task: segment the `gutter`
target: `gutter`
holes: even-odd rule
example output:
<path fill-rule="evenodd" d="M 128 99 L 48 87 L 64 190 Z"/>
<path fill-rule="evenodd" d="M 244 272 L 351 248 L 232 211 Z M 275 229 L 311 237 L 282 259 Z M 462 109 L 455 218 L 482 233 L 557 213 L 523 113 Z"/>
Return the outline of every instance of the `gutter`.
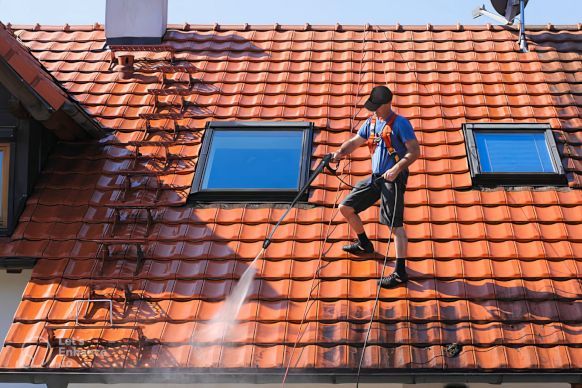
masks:
<path fill-rule="evenodd" d="M 184 384 L 281 384 L 285 369 L 240 368 L 232 369 L 210 368 L 172 368 L 142 369 L 118 368 L 113 371 L 110 369 L 106 370 L 92 369 L 73 371 L 61 369 L 51 369 L 40 371 L 36 369 L 0 370 L 0 382 L 48 384 L 48 388 L 63 387 L 70 383 L 132 384 L 159 384 L 163 383 Z M 505 383 L 525 383 L 544 382 L 577 384 L 582 383 L 582 371 L 574 372 L 570 369 L 566 372 L 558 370 L 553 372 L 523 372 L 508 370 L 486 372 L 470 370 L 433 371 L 409 369 L 406 373 L 401 370 L 378 370 L 365 372 L 360 377 L 360 383 L 402 383 L 406 384 L 427 383 L 451 383 L 451 382 L 500 384 Z M 356 382 L 356 371 L 349 369 L 300 369 L 291 371 L 286 383 L 351 384 Z"/>
<path fill-rule="evenodd" d="M 28 257 L 0 257 L 0 269 L 4 269 L 8 273 L 21 273 L 23 269 L 32 269 L 34 266 L 37 260 L 36 258 Z M 0 373 L 2 373 L 1 370 L 0 368 Z"/>
<path fill-rule="evenodd" d="M 65 113 L 91 136 L 91 137 L 99 139 L 107 135 L 107 132 L 89 116 L 79 105 L 68 100 L 66 100 L 61 108 Z"/>

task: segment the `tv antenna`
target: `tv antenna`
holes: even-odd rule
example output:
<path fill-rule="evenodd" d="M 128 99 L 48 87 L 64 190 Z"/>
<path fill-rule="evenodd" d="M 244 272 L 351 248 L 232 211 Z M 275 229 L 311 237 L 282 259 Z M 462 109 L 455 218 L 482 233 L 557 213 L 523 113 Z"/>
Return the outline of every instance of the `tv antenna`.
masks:
<path fill-rule="evenodd" d="M 484 5 L 478 8 L 473 11 L 473 18 L 477 18 L 481 16 L 486 16 L 499 22 L 505 25 L 513 25 L 514 19 L 519 15 L 520 24 L 519 38 L 518 42 L 521 52 L 529 52 L 525 34 L 525 19 L 524 14 L 525 8 L 529 0 L 491 0 L 492 5 L 498 14 L 487 11 Z"/>

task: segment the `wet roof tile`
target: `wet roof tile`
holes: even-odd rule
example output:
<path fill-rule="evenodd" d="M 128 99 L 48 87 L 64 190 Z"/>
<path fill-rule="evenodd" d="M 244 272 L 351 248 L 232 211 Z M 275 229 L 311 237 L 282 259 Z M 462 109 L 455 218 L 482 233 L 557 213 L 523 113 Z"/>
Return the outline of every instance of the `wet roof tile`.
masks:
<path fill-rule="evenodd" d="M 352 129 L 368 117 L 359 109 L 374 84 L 387 82 L 395 92 L 394 109 L 411 119 L 421 144 L 421 159 L 412 166 L 406 194 L 405 225 L 409 239 L 409 287 L 381 291 L 377 315 L 364 360 L 364 367 L 480 370 L 567 369 L 580 364 L 579 340 L 582 258 L 579 129 L 579 31 L 530 31 L 532 53 L 516 53 L 513 34 L 501 28 L 407 28 L 364 33 L 363 29 L 256 27 L 213 30 L 211 26 L 189 26 L 190 30 L 169 29 L 165 41 L 176 48 L 176 57 L 197 67 L 197 95 L 186 96 L 195 116 L 178 123 L 192 131 L 182 131 L 169 149 L 178 159 L 160 177 L 133 179 L 125 204 L 152 204 L 158 184 L 162 186 L 148 235 L 143 211 L 123 211 L 112 237 L 113 205 L 119 203 L 126 183 L 119 173 L 130 166 L 137 150 L 128 142 L 142 139 L 145 121 L 138 116 L 153 107 L 148 89 L 160 87 L 159 74 L 138 74 L 126 79 L 117 71 L 108 71 L 109 56 L 102 29 L 76 27 L 68 30 L 22 27 L 14 32 L 47 72 L 102 125 L 115 133 L 99 142 L 63 143 L 55 149 L 10 242 L 2 246 L 3 255 L 39 257 L 0 356 L 1 368 L 40 368 L 46 350 L 36 342 L 45 336 L 47 324 L 72 324 L 76 315 L 74 301 L 92 295 L 114 298 L 113 315 L 105 304 L 85 305 L 80 322 L 103 324 L 111 315 L 115 324 L 142 325 L 148 345 L 139 358 L 130 340 L 137 334 L 132 328 L 59 331 L 59 335 L 111 343 L 108 356 L 90 360 L 90 367 L 145 367 L 283 368 L 300 331 L 305 331 L 295 355 L 296 368 L 356 368 L 387 245 L 388 229 L 377 224 L 377 205 L 361 214 L 366 229 L 381 254 L 350 258 L 340 248 L 352 233 L 334 208 L 339 183 L 327 173 L 314 180 L 307 207 L 291 211 L 276 234 L 260 265 L 250 294 L 239 315 L 240 327 L 231 333 L 228 346 L 209 344 L 194 348 L 191 343 L 192 334 L 204 331 L 284 210 L 271 207 L 185 207 L 206 123 L 213 120 L 290 120 L 315 122 L 312 166 L 352 135 Z M 461 124 L 468 122 L 551 122 L 570 181 L 570 188 L 478 190 L 472 187 Z M 368 154 L 363 148 L 354 152 L 344 179 L 352 184 L 369 173 Z M 139 156 L 158 161 L 165 157 L 164 146 L 141 147 Z M 136 251 L 120 241 L 143 238 L 144 261 L 137 267 Z M 460 343 L 464 348 L 458 358 L 442 357 L 445 344 Z M 107 237 L 121 242 L 110 248 L 113 259 L 102 260 L 106 248 L 98 242 Z M 141 53 L 143 60 L 165 61 L 164 53 Z M 152 128 L 172 129 L 171 120 L 152 120 Z M 48 367 L 64 366 L 65 356 L 52 359 Z M 161 97 L 160 102 L 177 107 L 176 97 Z M 158 131 L 149 140 L 172 139 Z M 141 161 L 137 166 L 145 171 L 155 167 Z M 386 273 L 394 266 L 392 252 Z M 179 83 L 186 79 L 176 75 L 170 78 Z M 348 193 L 343 184 L 338 196 Z"/>

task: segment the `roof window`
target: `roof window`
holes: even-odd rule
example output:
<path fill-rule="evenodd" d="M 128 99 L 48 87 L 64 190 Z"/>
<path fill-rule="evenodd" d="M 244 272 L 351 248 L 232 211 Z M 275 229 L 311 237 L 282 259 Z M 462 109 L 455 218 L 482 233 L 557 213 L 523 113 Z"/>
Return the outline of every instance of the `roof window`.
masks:
<path fill-rule="evenodd" d="M 292 123 L 280 122 L 274 123 L 252 122 L 210 122 L 206 130 L 191 192 L 193 199 L 197 201 L 268 202 L 287 202 L 293 200 L 308 179 L 311 154 L 312 123 Z"/>
<path fill-rule="evenodd" d="M 557 185 L 566 183 L 564 171 L 550 126 L 543 124 L 465 124 L 464 129 L 471 173 L 474 183 L 482 185 Z"/>

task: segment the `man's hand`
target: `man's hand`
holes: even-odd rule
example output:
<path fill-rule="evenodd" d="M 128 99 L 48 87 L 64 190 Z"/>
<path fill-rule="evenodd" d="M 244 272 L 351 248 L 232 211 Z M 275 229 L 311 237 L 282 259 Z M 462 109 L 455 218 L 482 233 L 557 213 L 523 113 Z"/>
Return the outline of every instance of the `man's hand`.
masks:
<path fill-rule="evenodd" d="M 398 163 L 397 163 L 383 174 L 383 177 L 386 181 L 393 182 L 396 180 L 401 171 L 405 170 L 419 157 L 420 153 L 420 147 L 418 141 L 415 139 L 406 142 L 405 144 L 407 151 L 406 155 L 400 159 Z"/>
<path fill-rule="evenodd" d="M 332 154 L 332 158 L 331 161 L 335 163 L 339 162 L 343 157 L 344 155 L 338 150 Z"/>
<path fill-rule="evenodd" d="M 400 170 L 396 165 L 394 166 L 388 170 L 383 174 L 383 178 L 387 181 L 392 182 L 394 182 L 398 176 L 400 172 Z"/>

